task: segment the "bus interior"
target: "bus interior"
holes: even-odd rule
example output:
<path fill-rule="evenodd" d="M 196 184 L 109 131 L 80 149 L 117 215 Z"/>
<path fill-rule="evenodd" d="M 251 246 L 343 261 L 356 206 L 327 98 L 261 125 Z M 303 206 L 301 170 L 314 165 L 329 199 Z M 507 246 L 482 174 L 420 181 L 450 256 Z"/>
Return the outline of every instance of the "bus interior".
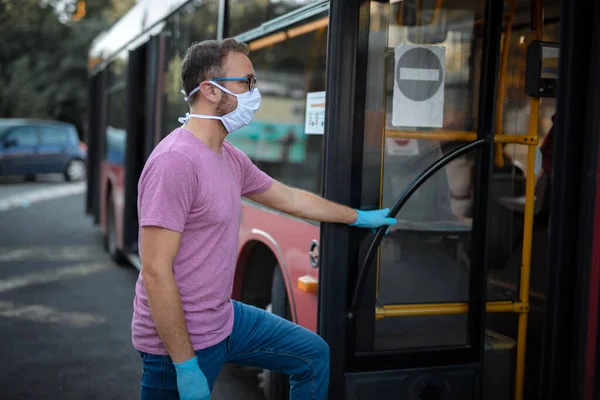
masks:
<path fill-rule="evenodd" d="M 550 153 L 542 151 L 544 142 L 551 131 L 556 104 L 552 92 L 538 97 L 529 96 L 526 89 L 528 48 L 532 41 L 541 41 L 558 50 L 560 21 L 558 0 L 535 1 L 507 0 L 505 4 L 498 72 L 495 121 L 495 153 L 488 209 L 488 270 L 485 373 L 486 399 L 512 398 L 517 384 L 525 399 L 536 395 L 541 361 L 541 342 L 545 301 L 548 236 Z M 389 208 L 415 178 L 444 155 L 475 138 L 477 127 L 484 10 L 484 1 L 429 1 L 371 2 L 364 156 L 364 203 Z M 452 161 L 424 183 L 405 204 L 397 215 L 398 222 L 383 239 L 378 253 L 373 306 L 375 310 L 372 337 L 359 345 L 365 350 L 391 350 L 465 345 L 468 341 L 466 305 L 469 295 L 470 270 L 479 266 L 471 264 L 472 220 L 476 167 L 474 151 Z M 419 119 L 393 114 L 399 46 L 422 45 L 439 46 L 445 58 L 442 116 L 437 127 L 421 126 Z M 535 189 L 532 227 L 527 227 L 525 213 L 527 179 L 532 180 Z M 558 54 L 556 50 L 552 59 L 544 64 L 544 72 L 549 76 L 557 74 Z M 527 319 L 527 336 L 518 333 L 523 313 Z M 543 24 L 535 24 L 536 15 L 543 16 Z M 534 152 L 533 164 L 528 159 L 528 151 Z M 529 303 L 526 313 L 518 304 Z M 523 291 L 528 291 L 529 301 L 524 301 Z M 430 124 L 436 111 L 428 116 Z"/>

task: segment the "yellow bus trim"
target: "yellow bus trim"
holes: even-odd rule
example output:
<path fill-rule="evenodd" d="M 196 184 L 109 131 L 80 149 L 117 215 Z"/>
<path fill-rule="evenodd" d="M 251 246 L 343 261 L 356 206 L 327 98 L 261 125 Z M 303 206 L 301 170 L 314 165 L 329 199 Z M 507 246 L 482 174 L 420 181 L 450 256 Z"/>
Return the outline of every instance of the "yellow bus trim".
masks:
<path fill-rule="evenodd" d="M 411 316 L 423 316 L 444 315 L 463 314 L 468 312 L 468 303 L 441 303 L 419 304 L 389 305 L 375 308 L 376 319 L 392 317 Z M 506 301 L 490 301 L 486 303 L 486 311 L 497 313 L 504 312 L 527 313 L 530 307 L 529 303 Z"/>
<path fill-rule="evenodd" d="M 400 139 L 421 139 L 428 140 L 451 141 L 464 141 L 469 142 L 477 140 L 477 134 L 469 131 L 454 131 L 450 130 L 428 131 L 406 131 L 390 129 L 386 129 L 386 137 Z M 537 144 L 539 140 L 538 136 L 526 135 L 495 134 L 494 137 L 494 142 L 499 143 L 507 144 L 509 143 L 530 145 L 531 144 Z"/>

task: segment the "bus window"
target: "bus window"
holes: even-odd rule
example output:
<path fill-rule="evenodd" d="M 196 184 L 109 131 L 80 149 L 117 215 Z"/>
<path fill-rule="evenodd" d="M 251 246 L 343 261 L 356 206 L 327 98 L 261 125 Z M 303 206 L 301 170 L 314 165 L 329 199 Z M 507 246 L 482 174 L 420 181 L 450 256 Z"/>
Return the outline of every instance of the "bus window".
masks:
<path fill-rule="evenodd" d="M 287 28 L 286 35 L 281 36 L 280 32 L 249 42 L 250 55 L 257 77 L 257 84 L 262 96 L 261 105 L 252 123 L 228 136 L 227 140 L 246 153 L 257 166 L 274 178 L 292 186 L 317 193 L 320 191 L 323 134 L 309 134 L 305 131 L 306 111 L 306 99 L 308 93 L 322 93 L 325 89 L 325 72 L 328 18 L 325 13 L 304 21 L 301 25 Z M 298 52 L 299 48 L 307 51 Z"/>
<path fill-rule="evenodd" d="M 371 6 L 365 136 L 365 167 L 363 205 L 389 207 L 413 179 L 453 147 L 461 137 L 476 130 L 480 55 L 478 21 L 483 19 L 484 6 L 482 2 L 461 2 L 449 0 L 442 2 L 372 2 Z M 438 172 L 419 189 L 397 215 L 398 224 L 391 228 L 381 245 L 376 283 L 376 306 L 380 309 L 387 307 L 417 307 L 421 304 L 458 303 L 468 301 L 469 274 L 470 204 L 473 155 L 467 154 Z M 389 317 L 377 315 L 372 342 L 361 344 L 375 350 L 382 350 L 463 345 L 468 344 L 466 314 Z M 466 206 L 459 201 L 454 204 L 453 199 L 468 199 Z M 409 100 L 398 104 L 399 94 Z"/>
<path fill-rule="evenodd" d="M 165 62 L 165 69 L 163 86 L 164 90 L 161 104 L 162 108 L 161 119 L 162 125 L 161 134 L 162 138 L 179 126 L 178 118 L 184 115 L 188 107 L 181 93 L 182 86 L 181 79 L 181 65 L 187 49 L 195 42 L 210 39 L 216 39 L 217 33 L 218 9 L 218 1 L 208 1 L 199 6 L 193 2 L 185 6 L 167 20 L 164 34 L 166 39 Z"/>
<path fill-rule="evenodd" d="M 228 36 L 234 36 L 247 31 L 275 18 L 279 17 L 292 11 L 315 2 L 319 0 L 229 0 L 228 9 L 229 18 L 227 26 L 229 27 Z"/>
<path fill-rule="evenodd" d="M 411 181 L 447 152 L 475 138 L 478 125 L 478 102 L 483 30 L 483 3 L 446 0 L 426 2 L 371 2 L 365 124 L 362 207 L 390 207 Z M 357 346 L 364 351 L 468 345 L 467 314 L 444 314 L 445 305 L 468 302 L 470 271 L 481 266 L 471 264 L 472 222 L 476 160 L 474 152 L 454 160 L 423 184 L 398 213 L 398 224 L 390 229 L 381 244 L 373 286 L 364 309 L 371 310 L 372 331 L 363 328 L 357 338 Z M 532 242 L 523 243 L 525 178 L 527 171 L 527 146 L 518 144 L 499 145 L 489 185 L 487 268 L 488 272 L 487 301 L 509 304 L 520 301 L 519 288 L 524 247 L 531 245 L 531 283 L 526 375 L 535 374 L 540 364 L 540 340 L 545 303 L 547 220 L 538 203 L 549 201 L 542 172 L 538 173 Z M 525 93 L 526 47 L 536 36 L 531 30 L 531 1 L 506 1 L 498 75 L 495 135 L 535 135 L 542 142 L 552 125 L 556 99 L 542 97 L 538 114 L 531 116 L 531 98 Z M 488 313 L 486 320 L 487 335 L 501 338 L 503 348 L 514 349 L 517 333 L 517 313 Z M 557 42 L 559 34 L 557 1 L 545 0 L 542 41 Z M 535 162 L 534 172 L 541 171 L 542 157 Z"/>
<path fill-rule="evenodd" d="M 544 313 L 546 302 L 548 232 L 550 196 L 550 179 L 547 167 L 545 172 L 541 167 L 549 162 L 541 148 L 552 128 L 557 99 L 549 97 L 540 98 L 538 115 L 531 116 L 531 99 L 525 92 L 525 79 L 527 47 L 535 36 L 529 25 L 529 19 L 531 2 L 519 2 L 508 46 L 509 51 L 505 75 L 502 101 L 496 126 L 505 135 L 517 135 L 536 134 L 539 140 L 534 170 L 536 178 L 535 186 L 534 219 L 531 243 L 526 244 L 531 247 L 528 327 L 526 343 L 524 398 L 536 397 L 537 393 L 537 379 L 542 361 L 542 344 L 540 338 L 544 329 Z M 496 158 L 494 179 L 491 186 L 493 200 L 490 212 L 492 226 L 498 227 L 489 236 L 491 243 L 504 244 L 503 250 L 491 254 L 488 270 L 488 290 L 505 292 L 511 299 L 518 300 L 522 261 L 525 194 L 525 182 L 523 178 L 528 170 L 527 160 L 528 146 L 521 144 L 506 144 L 495 148 L 506 162 L 503 168 L 499 166 Z M 559 2 L 555 0 L 547 0 L 543 2 L 545 21 L 542 31 L 542 41 L 558 42 L 560 37 Z M 486 319 L 486 326 L 501 334 L 518 338 L 518 316 L 511 313 L 489 313 Z M 508 183 L 513 185 L 508 188 L 501 188 Z M 533 127 L 529 125 L 531 117 L 533 121 Z M 512 169 L 506 168 L 512 164 Z"/>
<path fill-rule="evenodd" d="M 126 84 L 128 61 L 128 52 L 123 52 L 109 65 L 108 86 L 106 92 L 106 97 L 107 113 L 105 139 L 105 160 L 111 163 L 118 164 L 123 164 L 125 160 L 126 124 Z"/>
<path fill-rule="evenodd" d="M 525 92 L 525 79 L 527 46 L 532 36 L 531 32 L 528 27 L 513 30 L 510 41 L 508 66 L 506 71 L 506 75 L 503 120 L 503 134 L 527 134 L 529 130 L 529 98 Z M 540 108 L 538 128 L 538 133 L 541 143 L 552 125 L 552 119 L 557 101 L 553 98 L 541 98 L 540 103 Z M 525 174 L 527 166 L 527 146 L 518 144 L 505 144 L 502 149 L 505 156 L 515 161 Z M 544 41 L 558 42 L 559 38 L 560 27 L 558 22 L 544 24 Z"/>

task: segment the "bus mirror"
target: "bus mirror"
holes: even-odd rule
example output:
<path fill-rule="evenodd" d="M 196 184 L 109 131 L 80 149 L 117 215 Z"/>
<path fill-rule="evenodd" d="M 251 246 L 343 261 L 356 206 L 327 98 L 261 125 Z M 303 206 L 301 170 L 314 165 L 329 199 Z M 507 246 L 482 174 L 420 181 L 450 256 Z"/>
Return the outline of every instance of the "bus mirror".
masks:
<path fill-rule="evenodd" d="M 536 41 L 531 42 L 528 46 L 527 51 L 526 80 L 525 84 L 526 92 L 529 96 L 536 97 L 556 97 L 556 92 L 558 76 L 559 44 L 554 42 Z"/>

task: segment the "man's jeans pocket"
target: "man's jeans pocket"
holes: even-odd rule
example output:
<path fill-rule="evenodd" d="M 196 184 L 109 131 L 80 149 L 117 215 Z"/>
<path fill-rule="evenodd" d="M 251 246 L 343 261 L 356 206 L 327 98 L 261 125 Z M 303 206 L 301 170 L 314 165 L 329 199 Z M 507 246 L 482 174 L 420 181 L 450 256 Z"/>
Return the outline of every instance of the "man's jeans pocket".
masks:
<path fill-rule="evenodd" d="M 141 400 L 170 400 L 179 398 L 177 389 L 176 372 L 168 356 L 160 355 L 154 355 L 140 352 L 143 362 L 143 370 L 141 386 Z"/>

